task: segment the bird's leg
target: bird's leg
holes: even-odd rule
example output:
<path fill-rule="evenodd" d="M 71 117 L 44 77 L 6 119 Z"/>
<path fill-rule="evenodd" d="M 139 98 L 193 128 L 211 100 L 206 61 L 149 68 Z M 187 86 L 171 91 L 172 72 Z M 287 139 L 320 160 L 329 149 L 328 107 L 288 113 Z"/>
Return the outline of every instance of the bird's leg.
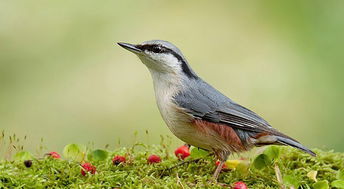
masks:
<path fill-rule="evenodd" d="M 216 182 L 217 180 L 219 175 L 225 162 L 226 161 L 220 160 L 220 162 L 217 167 L 213 175 L 213 178 Z"/>
<path fill-rule="evenodd" d="M 229 151 L 217 150 L 213 150 L 216 156 L 219 160 L 220 162 L 217 167 L 213 175 L 213 178 L 216 183 L 218 178 L 218 177 L 221 171 L 223 166 L 227 159 L 230 153 Z"/>

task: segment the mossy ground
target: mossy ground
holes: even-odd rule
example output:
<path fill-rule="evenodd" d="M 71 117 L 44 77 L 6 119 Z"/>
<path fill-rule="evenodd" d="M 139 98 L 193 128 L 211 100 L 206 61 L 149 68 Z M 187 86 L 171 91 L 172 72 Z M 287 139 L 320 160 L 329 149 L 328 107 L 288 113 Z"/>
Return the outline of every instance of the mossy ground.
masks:
<path fill-rule="evenodd" d="M 44 157 L 33 159 L 31 167 L 27 168 L 22 161 L 8 161 L 2 160 L 0 163 L 0 188 L 117 188 L 223 188 L 229 188 L 233 182 L 239 181 L 243 181 L 251 188 L 257 189 L 264 188 L 280 188 L 280 184 L 277 180 L 274 167 L 271 165 L 259 170 L 251 166 L 246 174 L 237 170 L 233 170 L 221 173 L 217 183 L 211 182 L 211 177 L 215 168 L 214 163 L 216 159 L 212 156 L 207 156 L 196 162 L 187 163 L 168 169 L 182 162 L 176 158 L 172 152 L 163 146 L 151 146 L 141 145 L 139 149 L 135 148 L 119 148 L 110 152 L 106 160 L 100 161 L 89 161 L 98 168 L 95 175 L 89 174 L 84 176 L 80 173 L 81 169 L 79 162 Z M 286 176 L 290 176 L 300 184 L 300 188 L 311 188 L 315 181 L 309 178 L 306 174 L 313 170 L 318 172 L 317 177 L 317 181 L 326 180 L 330 183 L 338 178 L 338 172 L 344 169 L 344 153 L 325 152 L 320 150 L 315 150 L 317 157 L 312 157 L 289 147 L 279 147 L 281 153 L 279 159 L 275 163 L 280 169 L 282 177 Z M 118 154 L 127 156 L 127 163 L 116 166 L 112 164 L 111 158 Z M 147 157 L 151 154 L 156 154 L 162 156 L 162 162 L 155 164 L 147 164 Z M 192 160 L 192 157 L 188 157 L 185 161 Z M 253 162 L 253 157 L 249 162 Z"/>

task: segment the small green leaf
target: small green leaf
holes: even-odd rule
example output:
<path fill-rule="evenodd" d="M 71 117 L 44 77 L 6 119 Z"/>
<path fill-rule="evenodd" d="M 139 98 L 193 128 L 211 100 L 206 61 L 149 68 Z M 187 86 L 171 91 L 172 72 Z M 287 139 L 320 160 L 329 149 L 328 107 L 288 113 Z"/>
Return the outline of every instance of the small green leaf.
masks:
<path fill-rule="evenodd" d="M 32 160 L 33 158 L 33 157 L 30 152 L 25 151 L 21 151 L 21 152 L 16 153 L 14 157 L 15 160 L 18 161 Z"/>
<path fill-rule="evenodd" d="M 106 160 L 108 156 L 108 152 L 104 150 L 98 149 L 96 150 L 95 150 L 88 154 L 88 159 L 94 161 L 102 161 Z"/>
<path fill-rule="evenodd" d="M 343 170 L 339 170 L 338 173 L 337 178 L 340 180 L 344 180 L 344 170 L 342 169 Z"/>
<path fill-rule="evenodd" d="M 63 152 L 64 157 L 67 159 L 80 162 L 84 159 L 84 149 L 83 147 L 76 144 L 69 144 L 65 146 Z"/>
<path fill-rule="evenodd" d="M 283 177 L 283 181 L 285 185 L 289 186 L 293 186 L 294 188 L 298 188 L 300 184 L 300 181 L 294 176 L 290 175 L 286 175 Z"/>
<path fill-rule="evenodd" d="M 190 154 L 192 158 L 196 158 L 194 159 L 206 157 L 209 153 L 209 152 L 199 148 L 194 148 L 191 150 L 191 154 Z"/>
<path fill-rule="evenodd" d="M 256 169 L 262 169 L 271 165 L 272 162 L 271 161 L 268 156 L 264 154 L 261 154 L 257 156 L 254 160 L 253 164 Z"/>
<path fill-rule="evenodd" d="M 319 181 L 317 182 L 312 185 L 314 189 L 329 189 L 329 185 L 327 180 L 321 180 L 323 181 Z"/>
<path fill-rule="evenodd" d="M 276 146 L 270 146 L 268 147 L 264 150 L 263 154 L 267 155 L 272 161 L 274 161 L 278 159 L 280 155 L 280 149 Z"/>
<path fill-rule="evenodd" d="M 317 178 L 315 177 L 317 177 L 317 173 L 319 172 L 313 170 L 307 173 L 307 177 L 316 182 L 317 182 Z"/>
<path fill-rule="evenodd" d="M 250 165 L 249 161 L 244 161 L 246 160 L 242 161 L 237 165 L 236 170 L 237 171 L 241 173 L 239 174 L 246 176 L 244 175 L 248 175 L 249 171 L 249 167 Z"/>
<path fill-rule="evenodd" d="M 336 180 L 331 183 L 331 187 L 336 187 L 337 188 L 344 189 L 344 180 Z"/>

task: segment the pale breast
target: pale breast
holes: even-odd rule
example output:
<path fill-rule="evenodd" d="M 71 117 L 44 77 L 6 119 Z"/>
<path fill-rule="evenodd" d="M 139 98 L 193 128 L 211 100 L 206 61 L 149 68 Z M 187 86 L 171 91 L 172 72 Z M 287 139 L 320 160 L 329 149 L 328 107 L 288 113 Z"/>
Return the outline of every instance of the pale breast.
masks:
<path fill-rule="evenodd" d="M 214 135 L 207 132 L 201 132 L 204 131 L 198 128 L 194 123 L 194 119 L 192 115 L 187 114 L 184 110 L 176 105 L 172 99 L 176 92 L 173 88 L 167 88 L 155 87 L 156 101 L 160 112 L 163 119 L 173 134 L 181 140 L 185 142 L 194 146 L 199 147 L 210 150 L 216 146 L 223 147 L 223 141 L 218 141 L 221 140 Z"/>
<path fill-rule="evenodd" d="M 151 71 L 154 83 L 154 88 L 157 105 L 163 119 L 171 131 L 176 136 L 181 139 L 183 132 L 187 127 L 187 125 L 193 120 L 192 116 L 186 113 L 183 109 L 179 107 L 174 103 L 173 96 L 180 92 L 180 88 L 181 84 L 177 77 L 172 73 L 168 75 L 166 74 L 160 74 L 156 72 Z"/>
<path fill-rule="evenodd" d="M 176 136 L 178 131 L 188 123 L 191 122 L 192 116 L 187 114 L 179 107 L 173 102 L 173 95 L 178 91 L 174 89 L 170 88 L 159 88 L 155 88 L 155 93 L 157 105 L 163 119 L 172 132 L 173 132 Z"/>
<path fill-rule="evenodd" d="M 156 99 L 157 104 L 162 117 L 168 127 L 174 135 L 183 141 L 194 146 L 199 147 L 206 149 L 211 150 L 218 148 L 220 149 L 228 147 L 228 143 L 219 136 L 218 133 L 212 131 L 206 132 L 198 126 L 194 124 L 195 120 L 193 116 L 187 113 L 184 109 L 180 107 L 174 102 L 173 97 L 180 92 L 181 87 L 176 86 L 177 83 L 171 75 L 167 77 L 163 75 L 156 73 L 152 73 L 154 83 L 154 87 Z"/>

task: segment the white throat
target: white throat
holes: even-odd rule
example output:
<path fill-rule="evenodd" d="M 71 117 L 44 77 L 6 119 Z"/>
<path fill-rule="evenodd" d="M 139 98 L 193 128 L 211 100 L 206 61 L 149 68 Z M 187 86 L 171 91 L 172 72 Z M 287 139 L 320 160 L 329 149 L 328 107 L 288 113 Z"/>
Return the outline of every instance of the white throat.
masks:
<path fill-rule="evenodd" d="M 183 125 L 190 116 L 180 115 L 180 108 L 174 103 L 173 97 L 178 93 L 184 88 L 183 84 L 184 79 L 180 62 L 174 56 L 170 55 L 161 55 L 153 60 L 150 58 L 140 57 L 141 61 L 146 65 L 150 72 L 152 77 L 157 105 L 161 115 L 167 125 L 172 132 L 177 136 L 179 135 L 180 129 L 176 129 L 175 125 Z"/>
<path fill-rule="evenodd" d="M 166 106 L 165 104 L 171 103 L 172 98 L 182 87 L 182 80 L 180 64 L 174 56 L 170 55 L 161 55 L 157 60 L 153 60 L 149 58 L 144 57 L 140 57 L 141 61 L 146 65 L 150 72 L 153 80 L 154 88 L 156 99 L 159 109 L 162 114 L 166 110 L 161 106 Z"/>

